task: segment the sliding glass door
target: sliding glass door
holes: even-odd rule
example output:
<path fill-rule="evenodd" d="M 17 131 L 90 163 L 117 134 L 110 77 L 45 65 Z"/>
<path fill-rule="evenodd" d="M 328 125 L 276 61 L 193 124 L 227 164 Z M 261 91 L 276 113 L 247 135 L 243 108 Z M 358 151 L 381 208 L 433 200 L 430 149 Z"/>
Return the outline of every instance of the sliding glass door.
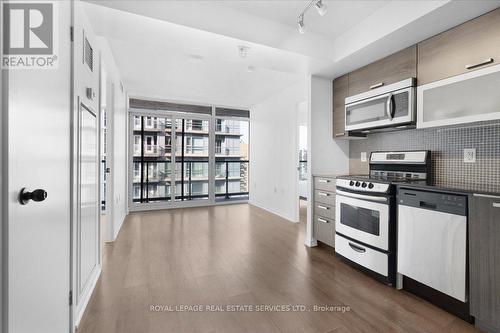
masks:
<path fill-rule="evenodd" d="M 172 188 L 173 184 L 172 173 L 172 118 L 152 116 L 132 115 L 133 133 L 132 141 L 133 155 L 132 168 L 133 172 L 132 177 L 132 199 L 134 203 L 167 202 L 172 200 Z"/>
<path fill-rule="evenodd" d="M 215 195 L 218 201 L 234 199 L 244 199 L 248 198 L 249 157 L 249 122 L 245 120 L 234 119 L 230 118 L 216 118 L 215 135 Z"/>
<path fill-rule="evenodd" d="M 209 149 L 210 121 L 201 119 L 177 118 L 176 141 L 175 159 L 176 163 L 176 191 L 175 200 L 180 201 L 203 200 L 209 199 Z"/>
<path fill-rule="evenodd" d="M 130 109 L 130 152 L 131 157 L 130 186 L 130 209 L 154 209 L 210 204 L 223 201 L 248 199 L 249 189 L 249 120 L 207 114 L 201 115 L 187 113 L 136 109 Z"/>

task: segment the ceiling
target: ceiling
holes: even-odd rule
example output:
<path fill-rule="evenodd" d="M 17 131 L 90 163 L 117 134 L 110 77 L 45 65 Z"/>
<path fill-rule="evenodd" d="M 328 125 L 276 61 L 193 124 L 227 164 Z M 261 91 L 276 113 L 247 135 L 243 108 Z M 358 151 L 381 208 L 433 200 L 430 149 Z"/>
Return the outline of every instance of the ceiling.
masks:
<path fill-rule="evenodd" d="M 332 1 L 324 0 L 323 3 L 327 6 L 328 12 L 328 16 L 323 19 L 319 16 L 313 7 L 305 13 L 305 20 L 307 27 L 307 32 L 323 35 L 333 39 L 352 27 L 389 2 L 388 0 L 382 1 L 371 0 L 367 1 L 360 0 L 356 1 Z M 241 12 L 260 17 L 283 24 L 296 30 L 298 16 L 310 2 L 310 0 L 284 1 L 236 1 L 215 1 L 221 5 L 227 6 Z"/>
<path fill-rule="evenodd" d="M 153 97 L 238 107 L 249 107 L 255 104 L 312 74 L 331 79 L 417 42 L 481 14 L 500 6 L 500 1 L 410 1 L 325 1 L 329 12 L 321 18 L 312 7 L 306 14 L 307 33 L 299 34 L 296 27 L 297 16 L 310 1 L 215 1 L 102 0 L 86 2 L 84 6 L 96 34 L 106 37 L 129 93 L 136 96 Z M 238 52 L 239 44 L 249 47 L 248 55 L 243 59 Z"/>

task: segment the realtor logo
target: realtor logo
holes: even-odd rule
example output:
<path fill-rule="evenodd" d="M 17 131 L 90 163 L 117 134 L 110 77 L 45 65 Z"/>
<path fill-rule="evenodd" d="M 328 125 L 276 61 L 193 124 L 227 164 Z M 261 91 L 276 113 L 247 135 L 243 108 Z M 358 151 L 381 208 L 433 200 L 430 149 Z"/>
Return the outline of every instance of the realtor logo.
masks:
<path fill-rule="evenodd" d="M 27 2 L 13 1 L 3 3 L 3 42 L 2 67 L 12 69 L 52 69 L 57 68 L 57 41 L 56 8 L 57 4 L 52 2 Z"/>

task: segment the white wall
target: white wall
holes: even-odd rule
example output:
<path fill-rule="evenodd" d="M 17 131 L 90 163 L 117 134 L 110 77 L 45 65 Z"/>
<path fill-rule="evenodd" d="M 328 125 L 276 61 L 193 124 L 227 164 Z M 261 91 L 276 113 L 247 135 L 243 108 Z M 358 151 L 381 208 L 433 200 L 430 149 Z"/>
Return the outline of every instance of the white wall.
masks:
<path fill-rule="evenodd" d="M 275 95 L 252 107 L 250 111 L 251 122 L 250 127 L 250 203 L 274 213 L 294 222 L 298 221 L 298 174 L 297 170 L 298 162 L 297 148 L 298 144 L 297 129 L 298 125 L 297 110 L 299 104 L 307 99 L 306 80 L 303 80 Z"/>
<path fill-rule="evenodd" d="M 348 173 L 348 165 L 349 147 L 348 140 L 334 140 L 332 132 L 333 117 L 332 112 L 332 80 L 312 76 L 310 82 L 308 96 L 309 94 L 310 125 L 309 138 L 308 142 L 310 146 L 310 169 L 313 175 L 318 174 L 341 174 Z"/>
<path fill-rule="evenodd" d="M 311 76 L 308 84 L 309 120 L 308 144 L 310 153 L 308 158 L 309 164 L 309 180 L 313 180 L 311 175 L 332 175 L 347 174 L 349 171 L 349 144 L 347 140 L 334 140 L 332 130 L 333 119 L 332 110 L 332 80 Z M 312 217 L 311 200 L 308 200 L 308 207 L 306 245 L 312 246 L 316 244 L 312 236 Z M 309 197 L 312 198 L 312 181 L 309 181 Z"/>
<path fill-rule="evenodd" d="M 102 63 L 105 69 L 109 88 L 111 82 L 114 86 L 114 106 L 108 105 L 108 116 L 112 116 L 111 120 L 113 132 L 112 142 L 113 142 L 112 152 L 111 171 L 113 179 L 112 193 L 113 202 L 108 204 L 113 205 L 112 210 L 113 211 L 112 218 L 111 231 L 112 239 L 107 239 L 109 242 L 115 240 L 127 214 L 127 198 L 128 184 L 127 169 L 128 161 L 127 157 L 128 145 L 127 94 L 122 88 L 122 79 L 107 40 L 103 37 L 96 37 L 97 44 L 101 53 Z M 107 103 L 113 102 L 108 100 Z"/>

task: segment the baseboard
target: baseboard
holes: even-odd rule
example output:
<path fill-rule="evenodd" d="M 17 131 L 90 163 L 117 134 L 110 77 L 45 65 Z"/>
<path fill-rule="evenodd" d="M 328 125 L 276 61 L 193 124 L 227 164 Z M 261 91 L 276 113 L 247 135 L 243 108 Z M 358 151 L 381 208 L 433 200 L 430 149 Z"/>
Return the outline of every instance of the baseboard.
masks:
<path fill-rule="evenodd" d="M 81 299 L 79 303 L 75 305 L 74 321 L 74 325 L 75 329 L 77 329 L 85 312 L 86 308 L 100 276 L 102 271 L 101 265 L 98 266 L 94 271 L 89 284 L 85 291 L 82 294 Z M 73 298 L 75 298 L 75 292 L 73 292 Z"/>
<path fill-rule="evenodd" d="M 270 209 L 259 203 L 252 201 L 250 201 L 249 204 L 257 207 L 280 217 L 289 221 L 293 223 L 297 223 L 300 221 L 295 221 L 294 219 L 287 216 L 281 213 L 274 210 Z"/>
<path fill-rule="evenodd" d="M 316 240 L 317 239 L 308 239 L 303 243 L 308 247 L 314 247 L 318 246 L 318 244 Z"/>

